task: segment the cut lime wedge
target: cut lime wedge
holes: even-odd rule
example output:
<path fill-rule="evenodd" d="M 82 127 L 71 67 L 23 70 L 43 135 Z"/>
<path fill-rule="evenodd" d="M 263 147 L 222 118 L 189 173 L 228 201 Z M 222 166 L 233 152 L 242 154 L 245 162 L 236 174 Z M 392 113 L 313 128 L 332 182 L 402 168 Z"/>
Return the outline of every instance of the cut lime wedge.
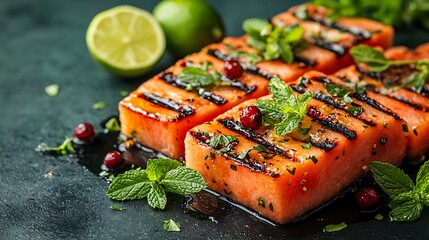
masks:
<path fill-rule="evenodd" d="M 151 14 L 144 10 L 134 7 L 126 5 L 111 8 L 96 15 L 91 22 L 87 30 L 86 37 L 87 46 L 92 56 L 112 73 L 125 77 L 135 77 L 143 74 L 152 68 L 159 60 L 162 56 L 165 50 L 165 38 L 161 27 Z"/>

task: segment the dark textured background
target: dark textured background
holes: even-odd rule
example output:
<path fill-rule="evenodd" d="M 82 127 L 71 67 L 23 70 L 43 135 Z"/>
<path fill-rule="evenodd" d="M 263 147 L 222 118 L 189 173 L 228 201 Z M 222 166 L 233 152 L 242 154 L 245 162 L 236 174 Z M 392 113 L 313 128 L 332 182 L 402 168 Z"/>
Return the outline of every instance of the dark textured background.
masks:
<path fill-rule="evenodd" d="M 352 224 L 341 232 L 330 234 L 320 232 L 325 223 L 315 229 L 305 229 L 305 224 L 273 227 L 237 210 L 215 223 L 208 220 L 199 220 L 183 212 L 180 205 L 185 200 L 181 197 L 172 197 L 165 211 L 152 210 L 144 201 L 113 203 L 105 195 L 107 183 L 78 164 L 75 156 L 54 157 L 37 153 L 33 150 L 41 141 L 53 145 L 61 143 L 64 135 L 71 135 L 74 127 L 79 122 L 86 121 L 94 123 L 101 132 L 98 123 L 116 113 L 121 90 L 131 90 L 137 87 L 141 81 L 162 70 L 173 63 L 171 56 L 165 55 L 161 62 L 145 77 L 136 81 L 122 80 L 108 74 L 93 61 L 87 51 L 84 37 L 87 26 L 94 15 L 107 8 L 126 3 L 152 11 L 157 1 L 142 0 L 138 1 L 90 0 L 70 1 L 62 0 L 4 1 L 0 4 L 0 201 L 0 239 L 208 239 L 227 239 L 280 238 L 327 239 L 335 238 L 348 239 L 428 239 L 429 214 L 426 209 L 423 218 L 414 223 L 398 224 L 375 220 Z M 222 1 L 210 0 L 212 4 L 220 11 L 229 35 L 242 35 L 241 24 L 244 19 L 250 17 L 268 18 L 300 1 L 273 0 L 257 1 Z M 398 32 L 396 43 L 414 46 L 429 40 L 429 33 L 410 29 Z M 172 218 L 183 224 L 181 233 L 166 233 L 162 227 L 162 220 Z M 43 90 L 45 86 L 54 83 L 60 84 L 60 94 L 55 97 L 48 97 Z M 98 101 L 106 101 L 105 110 L 96 111 L 92 109 L 92 104 Z M 108 208 L 114 204 L 126 207 L 127 211 L 115 212 Z M 44 177 L 47 172 L 53 172 L 53 178 Z"/>

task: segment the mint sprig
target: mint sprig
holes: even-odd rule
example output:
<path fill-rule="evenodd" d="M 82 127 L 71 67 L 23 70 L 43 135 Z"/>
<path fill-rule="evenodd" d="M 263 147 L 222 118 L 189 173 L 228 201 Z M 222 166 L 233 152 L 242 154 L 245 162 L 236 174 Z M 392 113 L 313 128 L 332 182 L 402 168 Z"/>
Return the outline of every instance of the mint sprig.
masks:
<path fill-rule="evenodd" d="M 392 198 L 392 201 L 388 204 L 391 209 L 389 216 L 390 220 L 399 222 L 406 221 L 413 221 L 419 218 L 422 212 L 424 206 L 429 206 L 429 161 L 426 161 L 420 168 L 416 180 L 416 184 L 414 184 L 410 177 L 398 168 L 388 163 L 374 162 L 370 162 L 370 168 L 373 176 L 378 185 Z"/>
<path fill-rule="evenodd" d="M 370 47 L 366 45 L 360 45 L 354 47 L 350 49 L 350 53 L 354 59 L 358 63 L 363 63 L 368 65 L 370 71 L 375 72 L 382 72 L 386 70 L 391 66 L 395 65 L 396 66 L 414 64 L 416 64 L 416 70 L 418 70 L 403 80 L 403 82 L 397 87 L 403 87 L 411 85 L 414 91 L 420 93 L 429 77 L 429 60 L 421 59 L 423 60 L 391 60 L 387 59 L 381 51 Z"/>
<path fill-rule="evenodd" d="M 283 136 L 297 128 L 306 114 L 307 110 L 308 104 L 312 97 L 312 92 L 306 92 L 303 94 L 295 96 L 291 87 L 278 78 L 276 76 L 270 80 L 269 87 L 269 91 L 272 96 L 272 100 L 258 100 L 255 105 L 260 109 L 266 125 L 274 125 L 274 130 L 277 135 Z"/>
<path fill-rule="evenodd" d="M 172 232 L 179 232 L 181 231 L 180 224 L 171 219 L 167 220 L 164 220 L 163 223 L 163 227 L 165 231 Z"/>
<path fill-rule="evenodd" d="M 294 59 L 294 52 L 302 49 L 303 45 L 301 40 L 304 30 L 302 26 L 296 25 L 283 28 L 283 27 L 273 25 L 266 20 L 254 18 L 243 21 L 243 30 L 248 34 L 247 43 L 253 47 L 261 51 L 265 60 L 281 59 L 287 63 L 292 63 Z"/>
<path fill-rule="evenodd" d="M 56 147 L 49 147 L 47 144 L 43 143 L 39 144 L 35 149 L 36 151 L 41 152 L 57 153 L 63 155 L 65 155 L 69 153 L 71 154 L 75 154 L 77 152 L 76 151 L 73 146 L 73 138 L 71 137 L 66 136 L 64 141 L 60 146 Z"/>
<path fill-rule="evenodd" d="M 113 179 L 107 192 L 107 196 L 112 200 L 123 201 L 141 199 L 147 197 L 148 203 L 151 207 L 155 208 L 164 209 L 167 202 L 166 192 L 171 192 L 183 195 L 199 192 L 206 187 L 204 179 L 200 173 L 192 169 L 186 168 L 178 161 L 171 159 L 149 159 L 146 170 L 140 169 L 141 168 L 129 170 L 124 173 L 119 175 Z"/>

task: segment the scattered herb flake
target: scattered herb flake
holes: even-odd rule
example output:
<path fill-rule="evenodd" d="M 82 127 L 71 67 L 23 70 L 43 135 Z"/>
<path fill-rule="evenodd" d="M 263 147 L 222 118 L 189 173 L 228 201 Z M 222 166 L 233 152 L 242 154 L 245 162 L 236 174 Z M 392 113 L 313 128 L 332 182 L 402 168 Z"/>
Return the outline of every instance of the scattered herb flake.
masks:
<path fill-rule="evenodd" d="M 265 209 L 265 203 L 263 199 L 262 198 L 258 198 L 258 205 L 264 207 Z"/>
<path fill-rule="evenodd" d="M 164 220 L 163 223 L 163 227 L 165 231 L 172 232 L 179 232 L 181 231 L 180 224 L 171 219 L 167 220 Z"/>
<path fill-rule="evenodd" d="M 271 203 L 270 202 L 269 207 L 270 211 L 273 211 L 273 204 Z"/>
<path fill-rule="evenodd" d="M 318 161 L 318 159 L 313 155 L 309 155 L 309 157 L 308 155 L 306 159 L 312 160 L 314 164 L 315 162 L 315 165 Z"/>
<path fill-rule="evenodd" d="M 46 85 L 45 90 L 46 94 L 51 97 L 57 96 L 59 92 L 59 85 L 57 84 L 51 84 L 47 86 Z"/>
<path fill-rule="evenodd" d="M 417 136 L 418 136 L 418 132 L 416 128 L 414 128 L 413 131 L 414 135 Z"/>
<path fill-rule="evenodd" d="M 296 170 L 295 166 L 292 170 L 288 169 L 285 169 L 292 175 L 294 175 L 296 171 Z"/>
<path fill-rule="evenodd" d="M 384 215 L 378 214 L 376 215 L 375 215 L 374 219 L 379 220 L 379 221 L 383 220 L 384 217 L 382 216 Z"/>
<path fill-rule="evenodd" d="M 125 208 L 114 205 L 113 205 L 109 207 L 111 208 L 110 209 L 114 210 L 115 211 L 122 211 L 127 209 Z"/>
<path fill-rule="evenodd" d="M 354 116 L 357 116 L 362 113 L 363 109 L 360 107 L 349 107 L 348 109 L 348 113 Z"/>
<path fill-rule="evenodd" d="M 323 231 L 326 232 L 335 232 L 340 231 L 346 228 L 347 226 L 348 225 L 344 222 L 338 224 L 334 224 L 326 225 Z"/>
<path fill-rule="evenodd" d="M 125 97 L 129 95 L 129 92 L 124 90 L 123 90 L 121 91 L 120 92 L 120 96 Z"/>
<path fill-rule="evenodd" d="M 306 144 L 301 146 L 303 149 L 310 149 L 312 147 L 312 143 L 310 142 Z"/>
<path fill-rule="evenodd" d="M 305 135 L 303 136 L 307 135 L 310 130 L 311 130 L 312 126 L 311 124 L 308 128 L 304 128 L 298 127 L 298 131 L 303 135 Z"/>
<path fill-rule="evenodd" d="M 106 105 L 105 102 L 101 101 L 94 103 L 92 107 L 93 107 L 94 110 L 100 110 L 104 109 Z"/>
<path fill-rule="evenodd" d="M 237 166 L 233 164 L 231 164 L 230 167 L 232 170 L 237 171 Z"/>
<path fill-rule="evenodd" d="M 117 132 L 121 130 L 120 125 L 117 119 L 118 118 L 112 118 L 110 119 L 106 122 L 105 127 L 109 132 Z"/>
<path fill-rule="evenodd" d="M 65 136 L 65 140 L 60 146 L 56 147 L 50 147 L 48 146 L 44 143 L 39 144 L 36 148 L 35 150 L 39 152 L 46 152 L 57 153 L 63 155 L 65 155 L 69 153 L 71 154 L 75 154 L 76 152 L 73 146 L 73 138 Z"/>
<path fill-rule="evenodd" d="M 403 124 L 402 126 L 403 132 L 408 132 L 409 130 L 408 129 L 408 125 L 407 124 Z"/>

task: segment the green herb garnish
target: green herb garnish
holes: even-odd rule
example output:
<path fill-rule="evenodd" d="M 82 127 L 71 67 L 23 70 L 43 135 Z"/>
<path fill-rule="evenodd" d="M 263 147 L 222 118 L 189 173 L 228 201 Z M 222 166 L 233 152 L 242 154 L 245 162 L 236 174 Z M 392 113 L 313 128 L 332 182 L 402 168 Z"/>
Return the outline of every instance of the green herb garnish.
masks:
<path fill-rule="evenodd" d="M 326 225 L 323 231 L 326 232 L 336 232 L 344 229 L 348 226 L 347 225 L 345 222 L 341 222 L 343 223 L 335 224 Z"/>
<path fill-rule="evenodd" d="M 114 205 L 113 205 L 109 207 L 111 208 L 109 209 L 111 209 L 115 211 L 123 211 L 127 209 L 125 208 Z"/>
<path fill-rule="evenodd" d="M 384 215 L 378 214 L 374 216 L 374 220 L 375 219 L 380 221 L 383 220 L 384 217 L 382 216 Z"/>
<path fill-rule="evenodd" d="M 324 85 L 328 93 L 333 96 L 339 98 L 339 100 L 349 103 L 353 102 L 352 98 L 348 95 L 352 94 L 352 91 L 347 89 L 340 85 L 338 85 L 331 83 L 325 83 Z"/>
<path fill-rule="evenodd" d="M 178 80 L 189 85 L 185 90 L 191 91 L 195 88 L 201 87 L 205 87 L 209 86 L 215 88 L 221 86 L 230 86 L 232 83 L 221 81 L 221 74 L 216 71 L 212 74 L 208 73 L 207 71 L 210 66 L 208 63 L 200 67 L 192 66 L 185 67 L 178 76 Z"/>
<path fill-rule="evenodd" d="M 47 86 L 46 85 L 45 90 L 46 94 L 51 97 L 57 96 L 59 92 L 59 85 L 57 84 L 52 84 Z"/>
<path fill-rule="evenodd" d="M 269 86 L 269 90 L 272 96 L 272 100 L 258 100 L 255 105 L 260 109 L 266 125 L 274 125 L 274 130 L 277 135 L 283 136 L 297 128 L 306 114 L 309 101 L 312 97 L 312 92 L 306 92 L 296 97 L 293 92 L 292 88 L 276 77 L 275 77 L 270 80 Z"/>
<path fill-rule="evenodd" d="M 119 175 L 113 179 L 108 189 L 107 196 L 111 199 L 121 201 L 141 199 L 147 197 L 148 203 L 151 207 L 155 208 L 164 209 L 167 202 L 166 192 L 172 192 L 182 195 L 195 193 L 200 191 L 206 187 L 204 179 L 200 173 L 192 169 L 186 168 L 178 161 L 171 159 L 150 159 L 147 164 L 147 170 L 137 169 L 129 170 L 124 173 Z"/>
<path fill-rule="evenodd" d="M 94 110 L 101 110 L 105 108 L 106 104 L 105 102 L 101 101 L 94 103 L 92 107 L 93 107 Z"/>
<path fill-rule="evenodd" d="M 303 47 L 301 40 L 304 30 L 300 25 L 295 25 L 284 28 L 279 26 L 275 26 L 269 23 L 267 20 L 252 18 L 244 21 L 243 26 L 244 31 L 248 34 L 247 43 L 253 47 L 261 51 L 265 60 L 272 60 L 280 58 L 287 63 L 292 63 L 294 59 L 294 50 L 296 51 Z"/>
<path fill-rule="evenodd" d="M 129 95 L 129 92 L 124 90 L 121 90 L 120 92 L 120 96 L 125 97 Z"/>
<path fill-rule="evenodd" d="M 44 143 L 39 144 L 36 148 L 35 150 L 39 152 L 45 152 L 58 153 L 62 155 L 65 155 L 69 153 L 71 154 L 75 154 L 76 152 L 73 146 L 73 138 L 67 136 L 66 135 L 65 140 L 60 146 L 56 147 L 50 147 Z"/>
<path fill-rule="evenodd" d="M 237 142 L 238 142 L 237 137 L 228 135 L 219 134 L 210 138 L 210 145 L 215 149 L 218 154 L 222 154 L 231 151 L 232 147 L 232 143 Z"/>
<path fill-rule="evenodd" d="M 359 107 L 349 107 L 348 110 L 348 112 L 350 115 L 357 116 L 363 112 L 363 108 Z"/>
<path fill-rule="evenodd" d="M 179 232 L 181 231 L 180 226 L 180 224 L 171 219 L 167 220 L 164 220 L 163 223 L 163 227 L 165 231 L 172 232 Z"/>
<path fill-rule="evenodd" d="M 404 79 L 402 84 L 397 87 L 403 87 L 411 85 L 414 91 L 420 93 L 429 77 L 429 60 L 424 59 L 420 60 L 390 60 L 386 58 L 382 52 L 376 49 L 370 47 L 366 45 L 358 45 L 360 46 L 353 47 L 350 51 L 350 53 L 356 62 L 360 63 L 364 63 L 368 65 L 370 71 L 375 72 L 382 72 L 386 70 L 391 66 L 395 65 L 396 66 L 403 65 L 416 64 L 416 72 Z"/>
<path fill-rule="evenodd" d="M 424 206 L 429 206 L 429 161 L 426 161 L 420 168 L 416 180 L 416 184 L 414 184 L 410 177 L 401 170 L 393 165 L 387 163 L 375 162 L 370 162 L 370 168 L 373 176 L 378 185 L 393 199 L 388 205 L 391 209 L 389 216 L 390 220 L 399 222 L 408 221 L 413 221 L 419 218 L 422 212 Z"/>
<path fill-rule="evenodd" d="M 121 130 L 120 125 L 117 119 L 116 118 L 112 118 L 110 119 L 106 122 L 105 127 L 109 132 L 116 132 Z"/>

